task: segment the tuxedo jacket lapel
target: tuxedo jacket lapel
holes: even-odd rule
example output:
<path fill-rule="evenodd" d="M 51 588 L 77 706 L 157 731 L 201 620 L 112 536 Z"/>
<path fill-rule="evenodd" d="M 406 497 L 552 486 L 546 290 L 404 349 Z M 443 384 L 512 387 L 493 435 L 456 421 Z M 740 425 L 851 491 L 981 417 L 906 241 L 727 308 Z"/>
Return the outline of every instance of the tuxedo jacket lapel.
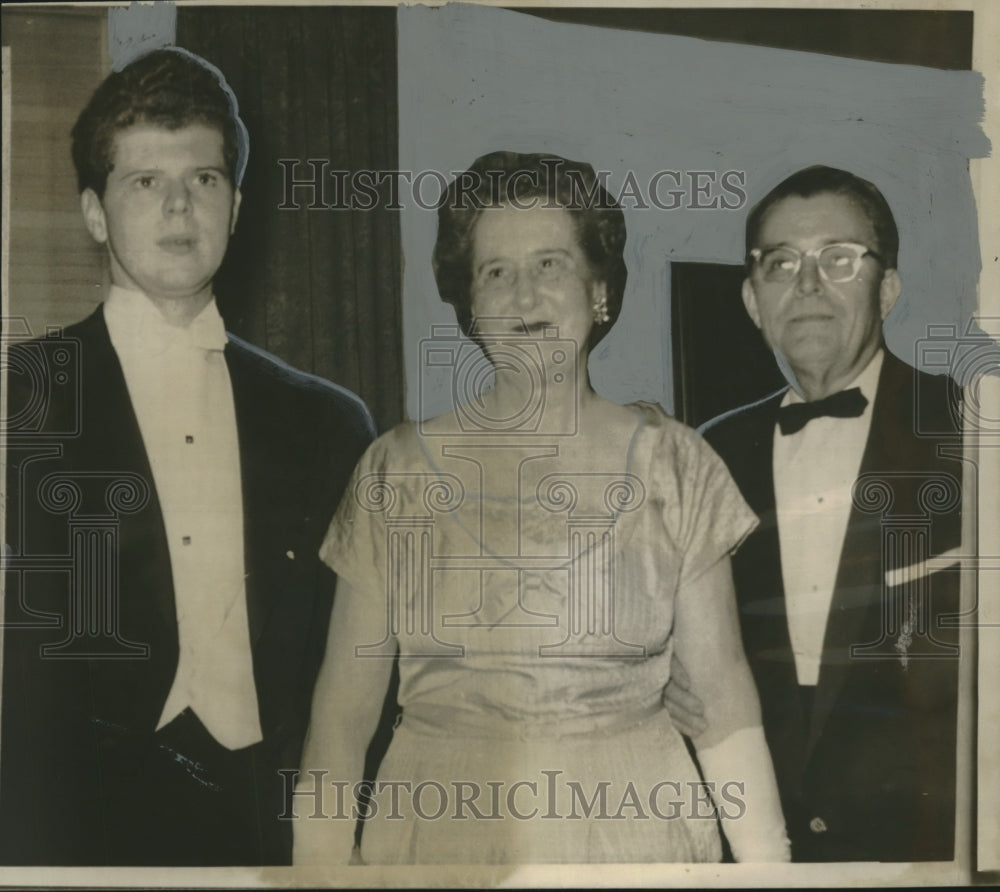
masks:
<path fill-rule="evenodd" d="M 851 653 L 852 646 L 866 644 L 865 635 L 872 612 L 881 610 L 883 589 L 882 518 L 881 514 L 861 511 L 855 498 L 850 512 L 824 638 L 823 661 L 814 701 L 807 754 L 815 747 L 852 667 L 856 662 Z M 874 402 L 870 429 L 857 478 L 893 467 L 892 444 L 901 442 L 892 420 L 898 401 L 910 397 L 901 391 L 899 362 L 886 351 Z"/>
<path fill-rule="evenodd" d="M 312 443 L 315 434 L 306 418 L 289 401 L 289 392 L 272 366 L 262 367 L 260 356 L 231 336 L 225 348 L 225 356 L 232 386 L 240 455 L 244 524 L 246 593 L 250 639 L 255 648 L 255 664 L 260 655 L 257 647 L 284 588 L 305 567 L 306 549 L 313 557 L 319 546 L 308 548 L 300 539 L 306 500 L 310 494 L 303 491 L 308 450 L 303 444 Z"/>
<path fill-rule="evenodd" d="M 371 438 L 366 416 L 353 395 L 340 394 L 332 385 L 287 368 L 273 358 L 232 336 L 224 350 L 233 390 L 240 453 L 244 522 L 246 604 L 261 720 L 266 739 L 270 729 L 282 729 L 275 742 L 301 739 L 287 734 L 301 724 L 308 713 L 311 688 L 322 654 L 336 577 L 319 559 L 319 550 L 334 511 L 356 461 Z M 284 764 L 295 764 L 298 754 L 289 753 Z"/>
<path fill-rule="evenodd" d="M 141 726 L 157 720 L 175 671 L 177 650 L 177 624 L 169 551 L 156 487 L 122 369 L 108 332 L 102 307 L 84 321 L 66 331 L 66 335 L 80 339 L 81 409 L 82 426 L 79 438 L 66 442 L 64 459 L 70 471 L 93 470 L 112 476 L 123 473 L 135 474 L 148 484 L 148 504 L 138 513 L 121 515 L 117 524 L 120 631 L 128 641 L 150 646 L 150 656 L 133 676 L 148 675 L 146 682 L 151 686 L 146 697 L 125 699 L 116 685 L 95 684 L 92 688 L 95 699 L 122 700 L 112 713 L 131 713 Z M 96 660 L 91 670 L 96 681 L 105 672 L 115 668 Z"/>
<path fill-rule="evenodd" d="M 266 586 L 262 582 L 264 557 L 258 544 L 261 538 L 259 528 L 267 519 L 268 490 L 274 488 L 274 482 L 266 477 L 266 470 L 275 466 L 267 457 L 268 444 L 272 441 L 268 429 L 269 418 L 273 422 L 273 416 L 262 403 L 267 394 L 254 386 L 251 374 L 231 343 L 226 344 L 225 355 L 233 391 L 240 457 L 244 522 L 244 551 L 247 607 L 251 643 L 257 643 L 263 630 L 269 606 Z M 280 486 L 270 493 L 271 499 L 280 497 Z"/>
<path fill-rule="evenodd" d="M 736 567 L 745 584 L 737 587 L 742 599 L 741 609 L 744 615 L 753 617 L 756 631 L 753 637 L 757 657 L 772 664 L 779 678 L 789 671 L 794 681 L 794 664 L 790 659 L 790 644 L 786 620 L 774 486 L 772 455 L 777 408 L 780 402 L 780 395 L 760 408 L 746 429 L 740 457 L 734 460 L 745 466 L 734 474 L 748 503 L 759 519 L 759 526 L 736 554 Z"/>

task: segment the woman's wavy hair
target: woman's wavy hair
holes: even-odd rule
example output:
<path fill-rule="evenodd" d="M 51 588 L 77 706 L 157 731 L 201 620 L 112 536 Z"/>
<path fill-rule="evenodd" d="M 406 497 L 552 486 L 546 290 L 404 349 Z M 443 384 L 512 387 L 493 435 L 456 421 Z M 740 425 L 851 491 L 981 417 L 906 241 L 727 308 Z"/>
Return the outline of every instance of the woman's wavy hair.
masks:
<path fill-rule="evenodd" d="M 459 325 L 465 334 L 475 339 L 474 324 L 471 307 L 473 238 L 476 225 L 484 209 L 500 206 L 562 208 L 569 212 L 575 224 L 579 244 L 596 279 L 606 284 L 608 322 L 595 324 L 588 345 L 592 349 L 613 326 L 620 313 L 627 275 L 624 254 L 626 232 L 623 212 L 617 202 L 606 190 L 590 164 L 573 161 L 552 154 L 524 154 L 506 151 L 497 151 L 478 157 L 468 170 L 458 175 L 449 185 L 438 207 L 438 231 L 433 256 L 433 268 L 441 299 L 454 307 Z"/>

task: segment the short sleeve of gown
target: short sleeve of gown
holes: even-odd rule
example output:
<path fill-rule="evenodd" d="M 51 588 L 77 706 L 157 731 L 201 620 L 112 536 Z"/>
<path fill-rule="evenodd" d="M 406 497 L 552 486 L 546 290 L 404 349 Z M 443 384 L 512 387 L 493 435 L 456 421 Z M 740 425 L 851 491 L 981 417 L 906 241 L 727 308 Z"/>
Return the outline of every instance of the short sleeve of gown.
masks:
<path fill-rule="evenodd" d="M 664 521 L 668 535 L 681 559 L 681 584 L 694 580 L 725 556 L 733 553 L 757 524 L 757 517 L 746 503 L 723 461 L 697 432 L 678 424 L 670 425 L 661 441 L 656 467 L 665 485 Z"/>
<path fill-rule="evenodd" d="M 356 467 L 319 552 L 321 558 L 340 577 L 346 580 L 358 589 L 383 591 L 385 582 L 385 542 L 386 518 L 399 497 L 386 466 L 387 454 L 386 437 L 382 437 L 369 446 Z"/>

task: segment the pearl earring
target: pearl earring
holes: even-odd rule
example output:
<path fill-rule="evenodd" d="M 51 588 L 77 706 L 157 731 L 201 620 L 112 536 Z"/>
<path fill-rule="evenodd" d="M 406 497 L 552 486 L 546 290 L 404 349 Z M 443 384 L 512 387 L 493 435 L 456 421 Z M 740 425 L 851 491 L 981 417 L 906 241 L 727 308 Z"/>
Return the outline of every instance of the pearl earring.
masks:
<path fill-rule="evenodd" d="M 610 317 L 608 313 L 607 295 L 602 294 L 600 298 L 594 302 L 592 307 L 594 320 L 597 325 L 606 323 L 610 321 Z"/>

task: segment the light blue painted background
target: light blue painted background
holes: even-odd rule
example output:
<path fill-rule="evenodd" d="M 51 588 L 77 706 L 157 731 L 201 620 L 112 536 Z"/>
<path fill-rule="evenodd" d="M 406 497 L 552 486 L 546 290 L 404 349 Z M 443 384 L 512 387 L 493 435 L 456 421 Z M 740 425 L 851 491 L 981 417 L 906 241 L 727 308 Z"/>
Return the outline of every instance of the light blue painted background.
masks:
<path fill-rule="evenodd" d="M 548 151 L 613 171 L 609 182 L 616 195 L 629 169 L 645 184 L 658 170 L 746 170 L 747 207 L 737 210 L 627 210 L 629 282 L 621 318 L 591 360 L 591 377 L 598 392 L 620 402 L 646 398 L 671 408 L 669 261 L 742 262 L 745 213 L 770 188 L 798 168 L 819 163 L 848 169 L 874 182 L 886 195 L 900 228 L 903 293 L 885 328 L 890 350 L 914 363 L 915 345 L 930 324 L 952 324 L 963 330 L 974 309 L 980 264 L 975 207 L 966 159 L 988 155 L 990 145 L 978 126 L 983 110 L 981 75 L 875 63 L 804 53 L 554 23 L 499 9 L 456 4 L 440 8 L 404 7 L 399 10 L 400 168 L 406 170 L 462 171 L 479 155 L 492 150 Z M 454 325 L 453 311 L 439 301 L 430 263 L 436 228 L 436 215 L 407 200 L 401 213 L 404 256 L 404 343 L 409 417 L 430 417 L 451 408 L 449 375 L 425 370 L 420 405 L 420 343 L 434 325 Z M 425 195 L 438 192 L 433 182 L 427 182 Z"/>
<path fill-rule="evenodd" d="M 176 44 L 177 9 L 173 3 L 156 0 L 151 4 L 133 1 L 127 6 L 108 8 L 108 45 L 113 71 L 120 71 L 138 56 L 159 48 Z"/>

